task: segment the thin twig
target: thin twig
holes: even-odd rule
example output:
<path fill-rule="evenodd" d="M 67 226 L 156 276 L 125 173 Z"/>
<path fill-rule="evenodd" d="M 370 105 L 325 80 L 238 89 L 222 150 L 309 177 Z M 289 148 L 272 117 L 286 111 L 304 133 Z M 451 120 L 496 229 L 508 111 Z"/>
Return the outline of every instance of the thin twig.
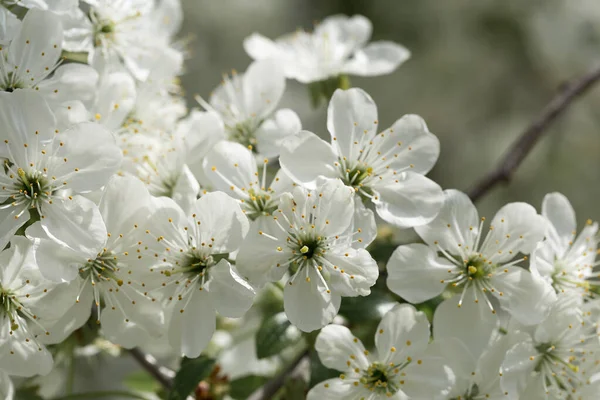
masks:
<path fill-rule="evenodd" d="M 146 400 L 149 398 L 142 395 L 134 392 L 124 391 L 118 391 L 107 391 L 89 392 L 77 393 L 55 398 L 52 400 L 65 400 L 88 399 L 92 399 L 105 398 L 111 399 L 118 398 L 120 399 L 125 398 L 129 398 L 142 400 Z"/>
<path fill-rule="evenodd" d="M 534 121 L 520 136 L 510 147 L 496 168 L 481 179 L 468 193 L 470 198 L 475 201 L 484 195 L 499 183 L 508 183 L 512 177 L 514 172 L 533 148 L 540 138 L 547 132 L 547 128 L 571 105 L 574 100 L 583 94 L 595 84 L 600 78 L 600 65 L 588 71 L 589 72 L 565 85 L 555 96 Z"/>
<path fill-rule="evenodd" d="M 167 390 L 172 389 L 173 383 L 174 372 L 169 369 L 158 364 L 157 360 L 149 354 L 144 353 L 144 352 L 137 348 L 129 350 L 129 352 L 133 358 Z"/>
<path fill-rule="evenodd" d="M 246 400 L 270 400 L 285 383 L 287 377 L 293 375 L 298 367 L 302 362 L 303 360 L 308 359 L 309 354 L 309 350 L 307 349 L 300 354 L 294 361 L 289 364 L 287 368 L 282 371 L 272 379 L 251 394 Z"/>

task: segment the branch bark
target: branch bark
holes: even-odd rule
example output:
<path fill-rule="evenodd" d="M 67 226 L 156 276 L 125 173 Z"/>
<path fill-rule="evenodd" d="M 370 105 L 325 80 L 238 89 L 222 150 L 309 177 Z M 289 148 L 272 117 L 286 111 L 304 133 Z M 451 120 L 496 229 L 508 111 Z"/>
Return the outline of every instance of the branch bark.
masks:
<path fill-rule="evenodd" d="M 469 197 L 474 201 L 478 200 L 498 184 L 501 183 L 508 183 L 512 177 L 515 171 L 534 147 L 542 136 L 546 133 L 548 128 L 574 101 L 597 83 L 600 78 L 600 64 L 587 73 L 565 85 L 547 105 L 533 122 L 510 147 L 505 154 L 496 168 L 483 177 L 468 193 Z"/>
<path fill-rule="evenodd" d="M 276 376 L 251 394 L 246 400 L 270 400 L 285 383 L 286 378 L 293 375 L 296 371 L 299 365 L 306 359 L 308 359 L 309 354 L 309 350 L 307 349 L 300 354 L 290 365 Z"/>
<path fill-rule="evenodd" d="M 167 390 L 171 390 L 173 386 L 173 380 L 175 373 L 169 369 L 160 365 L 156 359 L 149 354 L 147 354 L 137 348 L 129 350 L 130 355 L 151 375 Z"/>

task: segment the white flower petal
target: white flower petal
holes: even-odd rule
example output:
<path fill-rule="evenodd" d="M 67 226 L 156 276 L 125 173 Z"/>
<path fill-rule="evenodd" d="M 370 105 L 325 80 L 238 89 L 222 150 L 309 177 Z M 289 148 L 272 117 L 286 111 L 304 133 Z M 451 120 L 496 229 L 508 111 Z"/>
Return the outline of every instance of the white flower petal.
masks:
<path fill-rule="evenodd" d="M 27 329 L 27 323 L 22 317 L 17 316 L 14 321 L 9 321 L 5 314 L 0 317 L 0 370 L 5 371 L 11 375 L 23 377 L 29 377 L 37 375 L 46 375 L 51 371 L 53 363 L 52 355 L 43 345 L 41 346 L 37 343 L 31 331 Z M 13 324 L 19 325 L 19 329 L 9 332 Z"/>
<path fill-rule="evenodd" d="M 297 134 L 302 128 L 301 122 L 297 114 L 292 109 L 282 109 L 275 112 L 273 117 L 263 122 L 255 132 L 258 153 L 268 158 L 272 158 L 279 155 L 280 147 L 283 140 L 289 136 Z"/>
<path fill-rule="evenodd" d="M 350 248 L 328 253 L 324 257 L 327 261 L 337 267 L 337 269 L 328 269 L 330 276 L 330 287 L 337 293 L 343 296 L 367 296 L 371 293 L 370 289 L 375 283 L 379 275 L 379 270 L 376 262 L 372 257 L 369 252 L 363 249 L 356 249 Z"/>
<path fill-rule="evenodd" d="M 192 208 L 192 212 L 196 215 L 194 218 L 200 241 L 208 243 L 212 243 L 212 250 L 213 254 L 229 253 L 238 249 L 247 233 L 249 228 L 249 223 L 247 218 L 242 211 L 237 201 L 222 192 L 213 192 L 205 195 L 198 199 Z"/>
<path fill-rule="evenodd" d="M 301 131 L 297 135 L 291 136 L 281 142 L 280 157 L 279 161 L 282 168 L 291 179 L 312 188 L 316 187 L 316 180 L 320 176 L 335 178 L 338 174 L 333 164 L 337 162 L 337 157 L 332 147 L 313 133 L 306 131 Z"/>
<path fill-rule="evenodd" d="M 4 249 L 18 229 L 30 219 L 29 211 L 25 209 L 27 205 L 22 205 L 19 207 L 11 207 L 0 209 L 0 249 Z"/>
<path fill-rule="evenodd" d="M 441 249 L 445 250 L 454 255 L 459 255 L 463 254 L 463 249 L 474 250 L 475 240 L 479 231 L 479 226 L 480 222 L 477 210 L 467 195 L 457 190 L 450 189 L 444 191 L 444 204 L 436 218 L 426 225 L 415 227 L 415 230 L 424 241 L 429 245 L 435 248 L 439 245 Z"/>
<path fill-rule="evenodd" d="M 71 281 L 78 277 L 79 269 L 85 262 L 87 258 L 96 256 L 97 252 L 81 253 L 77 252 L 70 248 L 52 240 L 44 239 L 36 239 L 34 247 L 35 249 L 35 256 L 41 273 L 47 279 L 56 282 L 64 282 Z M 28 236 L 30 230 L 28 228 Z M 36 225 L 40 224 L 38 221 Z"/>
<path fill-rule="evenodd" d="M 48 74 L 48 70 L 53 68 L 60 57 L 63 38 L 63 34 L 62 25 L 58 16 L 51 12 L 44 11 L 37 9 L 33 9 L 28 11 L 23 19 L 20 30 L 13 39 L 10 45 L 6 56 L 9 64 L 19 68 L 14 68 L 14 73 L 28 84 L 31 78 L 38 79 L 42 76 Z"/>
<path fill-rule="evenodd" d="M 517 253 L 521 253 L 528 254 L 535 249 L 538 243 L 542 241 L 546 232 L 547 224 L 545 218 L 538 214 L 534 207 L 525 203 L 509 203 L 500 209 L 495 216 L 490 225 L 490 230 L 485 240 L 485 244 L 480 248 L 480 252 L 489 260 L 498 263 L 505 262 L 514 258 Z"/>
<path fill-rule="evenodd" d="M 548 225 L 547 240 L 551 241 L 555 248 L 555 252 L 561 257 L 569 247 L 575 236 L 575 232 L 577 227 L 576 222 L 576 217 L 575 212 L 568 199 L 560 193 L 555 192 L 547 194 L 544 198 L 542 205 L 542 215 L 547 218 L 550 223 Z"/>
<path fill-rule="evenodd" d="M 345 46 L 350 49 L 357 49 L 365 45 L 371 37 L 372 31 L 372 24 L 370 20 L 361 15 L 354 15 L 350 17 L 341 14 L 329 16 L 315 26 L 315 35 L 327 35 L 331 38 L 334 38 Z"/>
<path fill-rule="evenodd" d="M 133 228 L 135 224 L 139 224 L 152 213 L 154 207 L 147 189 L 143 182 L 136 178 L 129 176 L 123 177 L 116 175 L 110 179 L 105 188 L 99 204 L 99 209 L 108 232 L 115 235 L 124 234 L 128 232 Z"/>
<path fill-rule="evenodd" d="M 438 138 L 430 132 L 424 120 L 419 115 L 405 115 L 396 121 L 391 127 L 375 137 L 374 141 L 373 149 L 385 154 L 394 148 L 395 149 L 393 157 L 389 157 L 389 166 L 391 170 L 401 171 L 409 169 L 413 172 L 421 174 L 427 174 L 435 164 L 439 156 L 440 150 L 440 146 Z"/>
<path fill-rule="evenodd" d="M 363 76 L 374 76 L 388 74 L 394 71 L 403 63 L 410 58 L 411 54 L 409 50 L 402 46 L 396 43 L 388 41 L 379 41 L 368 44 L 366 47 L 355 52 L 351 60 L 343 67 L 343 72 L 349 74 Z"/>
<path fill-rule="evenodd" d="M 163 315 L 160 306 L 134 288 L 129 285 L 123 285 L 118 292 L 112 293 L 112 296 L 107 296 L 108 307 L 101 311 L 101 321 L 102 331 L 108 340 L 121 346 L 128 349 L 145 344 L 151 337 L 159 337 L 163 331 Z"/>
<path fill-rule="evenodd" d="M 225 139 L 225 134 L 223 121 L 217 113 L 213 112 L 201 112 L 197 110 L 192 110 L 189 116 L 179 122 L 177 129 L 177 135 L 183 138 L 186 150 L 186 163 L 193 164 L 199 162 L 207 155 L 212 153 L 214 145 Z"/>
<path fill-rule="evenodd" d="M 191 299 L 184 297 L 182 306 L 175 305 L 170 309 L 171 316 L 169 322 L 169 331 L 168 335 L 171 346 L 178 352 L 189 358 L 197 358 L 208 344 L 216 328 L 216 315 L 209 294 L 203 290 L 194 290 L 190 293 Z M 182 307 L 185 302 L 188 302 L 184 309 Z"/>
<path fill-rule="evenodd" d="M 424 354 L 420 355 L 416 363 L 414 361 L 403 370 L 406 374 L 405 384 L 401 385 L 401 390 L 412 400 L 439 400 L 446 399 L 455 380 L 454 375 L 444 359 L 434 352 L 428 349 Z"/>
<path fill-rule="evenodd" d="M 336 90 L 332 97 L 328 107 L 328 111 L 327 128 L 331 135 L 333 145 L 335 150 L 339 152 L 338 157 L 346 156 L 350 161 L 357 160 L 360 155 L 359 151 L 361 143 L 368 142 L 375 136 L 378 126 L 377 108 L 372 98 L 363 89 L 353 88 L 348 90 Z"/>
<path fill-rule="evenodd" d="M 117 170 L 121 163 L 122 157 L 122 152 L 117 145 L 111 132 L 99 124 L 93 123 L 81 123 L 56 136 L 54 146 L 58 147 L 56 154 L 58 166 L 53 171 L 59 181 L 67 181 L 66 188 L 79 193 L 89 192 L 102 187 Z"/>
<path fill-rule="evenodd" d="M 284 290 L 284 308 L 289 321 L 301 330 L 305 332 L 310 332 L 321 328 L 330 323 L 337 314 L 341 302 L 341 298 L 338 294 L 332 293 L 328 293 L 326 288 L 321 281 L 314 268 L 308 268 L 306 274 L 302 273 L 297 278 L 292 284 L 288 283 Z"/>
<path fill-rule="evenodd" d="M 452 277 L 455 273 L 455 266 L 444 258 L 438 257 L 435 251 L 426 245 L 420 244 L 411 244 L 398 247 L 392 254 L 388 262 L 386 267 L 388 274 L 387 285 L 390 290 L 408 301 L 412 303 L 420 303 L 437 296 L 443 292 L 447 284 L 443 281 Z M 454 273 L 448 273 L 449 270 Z"/>
<path fill-rule="evenodd" d="M 397 175 L 390 181 L 382 180 L 373 185 L 373 190 L 380 196 L 373 199 L 379 216 L 386 221 L 402 228 L 415 227 L 429 223 L 437 216 L 444 202 L 443 192 L 439 185 L 425 176 L 408 171 Z"/>
<path fill-rule="evenodd" d="M 326 179 L 317 181 L 317 188 L 314 193 L 306 193 L 306 205 L 304 205 L 303 199 L 294 192 L 294 199 L 298 205 L 298 209 L 306 209 L 314 208 L 315 217 L 314 225 L 319 233 L 332 237 L 343 234 L 353 224 L 354 204 L 355 195 L 353 190 L 345 185 L 338 179 Z"/>
<path fill-rule="evenodd" d="M 243 45 L 244 49 L 248 55 L 252 58 L 256 60 L 260 60 L 269 58 L 273 55 L 278 52 L 277 45 L 271 40 L 257 33 L 254 33 L 244 39 Z"/>
<path fill-rule="evenodd" d="M 501 336 L 484 351 L 479 359 L 476 373 L 478 386 L 481 393 L 490 394 L 490 398 L 497 399 L 491 395 L 495 394 L 503 397 L 506 397 L 500 386 L 500 370 L 505 357 L 508 350 L 518 343 L 528 340 L 529 336 L 525 333 L 521 332 L 511 332 Z"/>
<path fill-rule="evenodd" d="M 436 309 L 433 319 L 433 333 L 435 340 L 447 340 L 453 338 L 457 339 L 467 346 L 470 356 L 474 360 L 478 360 L 483 352 L 488 349 L 490 344 L 498 336 L 499 322 L 497 315 L 492 313 L 485 301 L 481 298 L 476 304 L 473 290 L 467 290 L 460 308 L 457 306 L 458 302 L 458 296 L 443 301 Z"/>
<path fill-rule="evenodd" d="M 473 358 L 466 341 L 462 341 L 458 338 L 452 337 L 448 337 L 444 339 L 435 338 L 433 342 L 429 344 L 428 349 L 429 354 L 440 357 L 440 361 L 451 369 L 455 377 L 455 382 L 450 392 L 449 397 L 453 399 L 464 395 L 471 389 L 474 374 L 476 376 L 477 363 L 477 359 Z M 499 375 L 497 370 L 496 375 Z"/>
<path fill-rule="evenodd" d="M 54 132 L 56 121 L 54 116 L 44 99 L 34 91 L 26 90 L 17 90 L 12 93 L 0 92 L 0 137 L 3 142 L 7 140 L 13 149 L 20 149 L 16 151 L 11 151 L 12 155 L 6 152 L 5 145 L 0 152 L 0 156 L 11 159 L 12 162 L 19 166 L 27 166 L 29 161 L 28 152 L 21 149 L 28 148 L 32 153 L 36 143 L 46 143 L 56 136 Z"/>
<path fill-rule="evenodd" d="M 360 386 L 355 386 L 352 381 L 344 380 L 337 378 L 333 378 L 319 383 L 310 390 L 307 395 L 307 400 L 321 400 L 325 399 L 330 400 L 349 400 L 370 399 L 372 394 L 372 393 Z"/>
<path fill-rule="evenodd" d="M 98 208 L 92 201 L 80 196 L 74 196 L 71 200 L 67 199 L 63 200 L 55 199 L 52 204 L 45 204 L 42 210 L 43 216 L 40 222 L 45 233 L 52 239 L 80 253 L 86 254 L 90 254 L 98 250 L 105 243 L 107 236 L 107 231 Z"/>
<path fill-rule="evenodd" d="M 61 103 L 67 101 L 77 100 L 86 105 L 90 106 L 96 95 L 97 85 L 99 77 L 98 72 L 88 65 L 74 63 L 70 64 L 62 65 L 56 69 L 51 77 L 42 81 L 38 84 L 39 92 L 44 96 L 47 101 L 54 103 Z"/>
<path fill-rule="evenodd" d="M 205 287 L 211 297 L 216 310 L 221 316 L 233 318 L 240 318 L 249 310 L 253 303 L 255 292 L 253 288 L 245 281 L 240 277 L 227 260 L 221 260 L 218 264 L 210 268 L 209 273 L 210 280 Z"/>
<path fill-rule="evenodd" d="M 322 329 L 317 337 L 315 344 L 315 348 L 322 363 L 325 367 L 341 371 L 346 371 L 355 368 L 366 370 L 370 364 L 365 354 L 365 348 L 360 340 L 353 335 L 348 328 L 338 325 L 328 325 Z M 349 361 L 352 366 L 347 366 Z"/>
<path fill-rule="evenodd" d="M 48 328 L 49 335 L 45 335 L 39 336 L 39 340 L 46 344 L 54 344 L 62 342 L 76 330 L 85 324 L 90 319 L 92 310 L 92 304 L 94 300 L 93 295 L 92 287 L 88 284 L 79 297 L 79 302 L 76 302 L 77 298 L 73 297 L 73 304 L 65 311 L 64 316 L 54 322 L 52 326 Z M 76 287 L 80 288 L 84 281 L 79 277 L 76 283 Z"/>
<path fill-rule="evenodd" d="M 429 323 L 426 316 L 423 312 L 417 311 L 412 305 L 406 304 L 398 304 L 391 310 L 386 313 L 377 328 L 375 336 L 375 344 L 378 351 L 379 359 L 386 363 L 400 364 L 406 362 L 408 356 L 415 360 L 424 352 L 429 341 Z"/>
<path fill-rule="evenodd" d="M 236 261 L 236 267 L 242 276 L 248 279 L 254 285 L 261 285 L 268 281 L 268 273 L 270 270 L 281 269 L 283 274 L 287 269 L 286 262 L 293 257 L 286 244 L 287 232 L 282 231 L 278 226 L 276 221 L 271 217 L 259 217 L 259 218 L 253 222 L 248 234 L 241 246 Z M 269 236 L 260 233 L 258 232 L 268 232 Z M 278 264 L 284 266 L 277 267 Z"/>
<path fill-rule="evenodd" d="M 268 60 L 253 62 L 244 73 L 242 86 L 243 88 L 243 94 L 244 108 L 248 115 L 256 115 L 258 118 L 263 119 L 271 115 L 277 106 L 282 96 L 285 89 L 285 78 L 282 68 L 274 61 Z"/>
<path fill-rule="evenodd" d="M 219 141 L 207 155 L 204 162 L 204 170 L 206 175 L 217 190 L 230 194 L 234 197 L 243 199 L 248 196 L 247 192 L 251 189 L 260 189 L 261 185 L 259 180 L 256 175 L 258 170 L 256 160 L 251 150 L 244 146 L 238 143 L 229 141 Z"/>
<path fill-rule="evenodd" d="M 94 106 L 94 112 L 100 115 L 100 123 L 111 130 L 117 130 L 122 126 L 128 116 L 133 110 L 135 106 L 137 92 L 135 80 L 130 74 L 123 72 L 110 72 L 101 77 L 96 96 L 96 102 Z"/>
<path fill-rule="evenodd" d="M 516 344 L 506 352 L 502 367 L 501 386 L 504 391 L 508 392 L 509 398 L 516 398 L 524 391 L 528 384 L 529 379 L 539 361 L 535 358 L 539 355 L 530 338 L 525 339 L 525 340 Z"/>
<path fill-rule="evenodd" d="M 183 211 L 188 215 L 197 199 L 200 191 L 200 186 L 197 179 L 192 173 L 187 165 L 184 165 L 181 170 L 178 177 L 171 196 L 175 202 L 180 205 Z"/>
<path fill-rule="evenodd" d="M 373 242 L 377 235 L 377 228 L 375 216 L 372 210 L 367 208 L 359 195 L 355 195 L 354 200 L 354 215 L 353 222 L 349 231 L 349 233 L 355 232 L 353 238 L 355 241 L 352 247 L 359 248 L 365 248 Z"/>
<path fill-rule="evenodd" d="M 491 285 L 496 289 L 493 293 L 503 307 L 515 318 L 523 324 L 528 325 L 538 324 L 547 316 L 550 307 L 556 299 L 556 294 L 550 283 L 538 276 L 534 275 L 520 267 L 511 267 L 505 268 L 499 267 L 502 271 L 497 271 L 491 279 Z"/>

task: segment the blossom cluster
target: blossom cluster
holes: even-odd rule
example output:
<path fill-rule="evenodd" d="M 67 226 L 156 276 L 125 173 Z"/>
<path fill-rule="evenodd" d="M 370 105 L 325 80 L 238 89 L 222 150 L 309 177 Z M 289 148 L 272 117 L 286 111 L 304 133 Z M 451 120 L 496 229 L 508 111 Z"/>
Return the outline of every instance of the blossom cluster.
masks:
<path fill-rule="evenodd" d="M 272 40 L 254 33 L 243 44 L 253 61 L 245 72 L 226 76 L 207 99 L 197 95 L 198 107 L 188 110 L 176 77 L 183 73 L 184 45 L 175 39 L 183 17 L 178 0 L 63 0 L 19 0 L 0 3 L 0 158 L 4 166 L 0 176 L 0 396 L 12 400 L 15 390 L 12 381 L 51 373 L 55 348 L 91 321 L 103 338 L 127 350 L 164 339 L 176 355 L 195 359 L 208 348 L 220 318 L 243 318 L 261 292 L 272 286 L 280 287 L 286 319 L 302 332 L 318 332 L 314 346 L 322 363 L 342 375 L 319 383 L 308 392 L 308 399 L 595 399 L 600 389 L 600 354 L 597 255 L 598 225 L 589 221 L 577 235 L 575 212 L 567 199 L 557 192 L 545 196 L 540 213 L 532 205 L 516 202 L 503 206 L 489 223 L 481 216 L 467 195 L 455 189 L 444 190 L 427 175 L 438 159 L 441 144 L 419 115 L 403 115 L 387 129 L 380 129 L 376 103 L 363 89 L 347 87 L 348 75 L 373 76 L 391 73 L 411 56 L 408 50 L 394 42 L 369 42 L 372 25 L 364 16 L 332 16 L 319 23 L 312 32 L 301 31 Z M 375 332 L 375 349 L 367 349 L 338 316 L 343 297 L 368 297 L 381 274 L 377 261 L 387 261 L 384 278 L 390 291 L 403 300 L 386 313 Z M 309 85 L 313 98 L 328 100 L 327 119 L 328 140 L 303 129 L 298 113 L 279 106 L 288 78 Z M 375 260 L 370 251 L 382 223 L 404 229 L 413 228 L 422 241 L 397 247 L 389 260 Z M 419 305 L 435 298 L 440 301 L 431 317 Z"/>

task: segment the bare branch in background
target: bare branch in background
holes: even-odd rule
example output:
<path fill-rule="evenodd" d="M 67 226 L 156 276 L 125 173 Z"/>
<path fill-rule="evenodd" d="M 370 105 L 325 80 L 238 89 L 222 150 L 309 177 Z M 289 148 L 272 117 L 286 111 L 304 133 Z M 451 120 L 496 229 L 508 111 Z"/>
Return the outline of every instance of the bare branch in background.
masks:
<path fill-rule="evenodd" d="M 168 390 L 172 389 L 175 373 L 166 367 L 159 365 L 158 361 L 152 356 L 143 352 L 139 348 L 135 348 L 128 351 L 131 355 L 142 367 L 145 370 L 157 380 L 164 388 Z"/>
<path fill-rule="evenodd" d="M 586 74 L 572 81 L 564 86 L 560 91 L 542 111 L 540 115 L 534 121 L 520 136 L 511 146 L 507 151 L 497 167 L 476 183 L 468 193 L 469 197 L 474 201 L 478 200 L 499 183 L 508 183 L 515 171 L 530 152 L 541 137 L 547 132 L 547 128 L 572 104 L 575 99 L 582 95 L 596 83 L 600 78 L 600 65 L 592 69 Z"/>
<path fill-rule="evenodd" d="M 307 349 L 300 354 L 296 359 L 289 364 L 289 366 L 264 385 L 251 394 L 246 400 L 267 400 L 271 399 L 284 384 L 287 378 L 294 375 L 304 360 L 308 360 L 309 356 L 309 350 Z"/>

